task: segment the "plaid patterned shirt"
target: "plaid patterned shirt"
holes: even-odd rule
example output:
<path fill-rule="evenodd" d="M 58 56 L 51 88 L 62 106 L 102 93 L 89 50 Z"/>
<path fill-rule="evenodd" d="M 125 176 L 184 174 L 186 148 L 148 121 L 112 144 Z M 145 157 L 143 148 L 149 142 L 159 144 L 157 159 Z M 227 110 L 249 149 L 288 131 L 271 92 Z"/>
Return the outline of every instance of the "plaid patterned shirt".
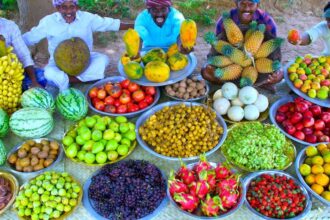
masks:
<path fill-rule="evenodd" d="M 270 32 L 275 38 L 277 35 L 277 26 L 275 22 L 271 16 L 267 13 L 259 9 L 258 8 L 254 14 L 253 19 L 254 21 L 255 19 L 258 23 L 259 24 L 265 24 L 266 26 L 266 31 Z M 236 9 L 232 9 L 230 12 L 230 16 L 237 25 L 240 25 L 239 14 L 237 7 Z M 224 31 L 222 17 L 220 17 L 216 25 L 216 35 Z"/>
<path fill-rule="evenodd" d="M 14 52 L 22 63 L 24 67 L 33 66 L 34 64 L 30 52 L 23 39 L 20 31 L 18 27 L 15 23 L 15 22 L 2 18 L 0 18 L 0 35 L 2 35 L 6 41 L 6 45 L 8 46 L 12 46 L 14 48 Z"/>

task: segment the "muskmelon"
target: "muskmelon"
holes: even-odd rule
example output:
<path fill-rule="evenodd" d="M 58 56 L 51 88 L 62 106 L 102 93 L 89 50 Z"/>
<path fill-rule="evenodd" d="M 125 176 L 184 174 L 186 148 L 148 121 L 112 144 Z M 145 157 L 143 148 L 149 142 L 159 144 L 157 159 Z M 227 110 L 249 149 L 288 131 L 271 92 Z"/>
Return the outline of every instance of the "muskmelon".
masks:
<path fill-rule="evenodd" d="M 76 76 L 80 74 L 89 66 L 90 58 L 90 52 L 88 47 L 86 43 L 82 39 L 78 37 L 75 37 L 70 39 L 62 41 L 56 48 L 54 54 L 54 59 L 57 66 L 60 69 L 69 75 L 74 76 Z"/>

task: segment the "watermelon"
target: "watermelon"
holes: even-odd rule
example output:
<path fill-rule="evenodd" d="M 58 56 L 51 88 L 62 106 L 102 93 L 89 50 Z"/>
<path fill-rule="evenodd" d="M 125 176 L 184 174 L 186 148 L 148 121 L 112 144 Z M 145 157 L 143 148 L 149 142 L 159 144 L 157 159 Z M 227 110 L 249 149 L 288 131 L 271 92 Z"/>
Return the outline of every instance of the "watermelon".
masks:
<path fill-rule="evenodd" d="M 51 113 L 46 110 L 41 108 L 30 107 L 28 108 L 24 108 L 17 111 L 11 116 L 9 121 L 9 125 L 13 133 L 20 137 L 27 138 L 38 138 L 43 137 L 49 134 L 53 129 L 54 125 L 54 121 Z"/>
<path fill-rule="evenodd" d="M 42 108 L 47 110 L 53 113 L 55 109 L 55 102 L 51 94 L 46 91 L 45 89 L 39 88 L 35 87 L 37 88 L 32 88 L 28 90 L 25 91 L 22 95 L 21 100 L 21 104 L 23 108 L 29 107 L 33 107 Z"/>
<path fill-rule="evenodd" d="M 86 98 L 80 90 L 72 88 L 71 88 L 64 90 L 59 93 L 56 99 L 56 106 L 58 110 L 66 120 L 77 121 L 85 117 L 88 111 L 88 106 Z"/>
<path fill-rule="evenodd" d="M 2 141 L 0 139 L 0 165 L 4 165 L 5 161 L 6 161 L 7 153 L 6 149 Z"/>
<path fill-rule="evenodd" d="M 0 108 L 0 138 L 1 138 L 7 135 L 7 134 L 9 130 L 9 119 L 8 114 L 4 110 Z"/>

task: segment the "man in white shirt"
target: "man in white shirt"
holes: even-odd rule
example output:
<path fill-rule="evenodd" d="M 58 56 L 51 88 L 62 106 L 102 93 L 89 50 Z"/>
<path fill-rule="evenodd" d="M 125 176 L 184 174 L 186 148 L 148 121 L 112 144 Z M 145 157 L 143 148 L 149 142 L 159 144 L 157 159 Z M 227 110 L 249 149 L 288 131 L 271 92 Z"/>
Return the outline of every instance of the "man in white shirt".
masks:
<path fill-rule="evenodd" d="M 305 46 L 303 45 L 308 45 L 314 42 L 319 38 L 322 38 L 324 42 L 325 46 L 325 48 L 323 52 L 323 55 L 330 55 L 330 2 L 328 2 L 326 6 L 324 8 L 324 13 L 323 18 L 324 16 L 325 20 L 319 23 L 310 29 L 305 32 L 296 42 L 293 42 L 289 40 L 290 43 L 294 45 L 300 45 Z"/>
<path fill-rule="evenodd" d="M 39 22 L 38 26 L 34 27 L 28 32 L 23 35 L 24 40 L 28 46 L 36 44 L 42 39 L 47 38 L 50 57 L 49 63 L 45 68 L 45 78 L 54 84 L 61 90 L 68 88 L 70 83 L 84 82 L 98 80 L 104 78 L 104 72 L 106 67 L 109 63 L 109 59 L 107 55 L 93 51 L 93 32 L 117 31 L 135 27 L 134 25 L 121 23 L 119 19 L 103 17 L 83 11 L 80 11 L 78 5 L 78 0 L 53 0 L 53 4 L 58 11 L 45 17 Z M 69 76 L 58 68 L 55 63 L 53 55 L 58 44 L 65 40 L 73 38 L 74 37 L 78 37 L 84 40 L 91 52 L 90 63 L 86 70 L 78 76 Z"/>

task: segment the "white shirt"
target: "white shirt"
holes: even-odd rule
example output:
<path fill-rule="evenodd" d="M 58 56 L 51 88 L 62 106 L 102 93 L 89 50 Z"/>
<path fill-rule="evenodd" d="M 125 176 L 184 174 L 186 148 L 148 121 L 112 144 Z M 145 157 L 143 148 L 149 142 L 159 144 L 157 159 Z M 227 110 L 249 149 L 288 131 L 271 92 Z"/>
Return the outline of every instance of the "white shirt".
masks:
<path fill-rule="evenodd" d="M 0 35 L 1 35 L 5 38 L 6 42 L 6 47 L 11 46 L 14 48 L 14 52 L 17 56 L 20 61 L 23 64 L 24 68 L 30 66 L 34 65 L 30 52 L 23 39 L 20 31 L 17 25 L 12 21 L 2 18 L 0 18 Z"/>
<path fill-rule="evenodd" d="M 23 35 L 24 40 L 28 46 L 33 45 L 37 43 L 44 38 L 47 38 L 48 42 L 48 48 L 51 59 L 55 50 L 59 43 L 65 40 L 75 37 L 79 37 L 84 40 L 91 52 L 93 49 L 93 32 L 118 31 L 120 27 L 120 20 L 111 18 L 104 17 L 104 18 L 98 15 L 87 12 L 81 11 L 77 11 L 76 15 L 76 19 L 70 24 L 65 21 L 60 13 L 56 12 L 41 19 L 38 26 L 34 27 L 28 32 Z"/>
<path fill-rule="evenodd" d="M 316 41 L 317 39 L 321 37 L 323 39 L 325 46 L 325 48 L 322 53 L 324 55 L 330 55 L 330 31 L 329 29 L 326 21 L 322 21 L 307 31 L 312 43 Z"/>

